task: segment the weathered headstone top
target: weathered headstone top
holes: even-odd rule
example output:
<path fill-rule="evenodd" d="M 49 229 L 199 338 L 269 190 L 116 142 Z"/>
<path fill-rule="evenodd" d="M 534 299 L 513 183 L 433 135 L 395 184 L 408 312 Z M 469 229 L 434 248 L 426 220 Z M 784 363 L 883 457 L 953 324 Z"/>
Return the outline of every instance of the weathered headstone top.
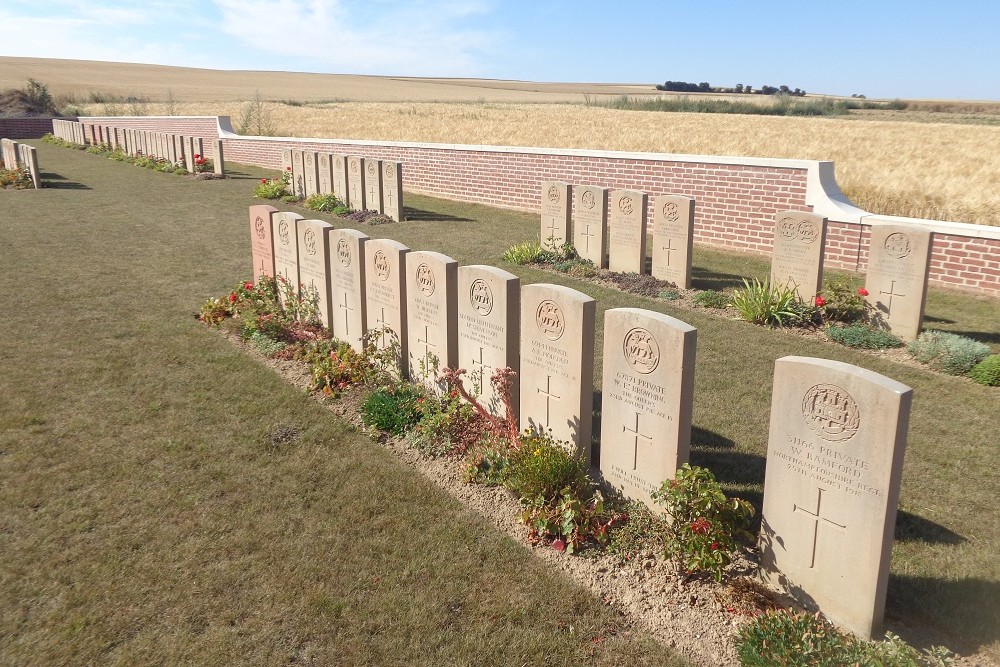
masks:
<path fill-rule="evenodd" d="M 357 210 L 366 210 L 365 193 L 366 193 L 364 159 L 356 156 L 349 156 L 347 159 L 347 176 L 348 198 L 350 208 Z"/>
<path fill-rule="evenodd" d="M 274 266 L 275 276 L 279 283 L 280 292 L 282 280 L 289 286 L 292 294 L 298 295 L 299 252 L 296 229 L 297 220 L 302 220 L 303 216 L 290 212 L 279 211 L 271 215 L 271 226 L 274 254 Z M 284 295 L 281 300 L 284 304 Z"/>
<path fill-rule="evenodd" d="M 403 201 L 402 176 L 402 166 L 399 162 L 382 161 L 382 176 L 383 214 L 396 221 L 402 221 Z"/>
<path fill-rule="evenodd" d="M 333 336 L 339 340 L 347 342 L 357 351 L 363 351 L 362 337 L 367 330 L 365 280 L 365 245 L 369 237 L 356 229 L 333 229 L 329 234 L 329 245 L 331 276 L 330 281 Z"/>
<path fill-rule="evenodd" d="M 867 295 L 865 299 L 878 322 L 906 341 L 911 341 L 920 334 L 926 301 L 928 275 L 933 234 L 929 230 L 913 225 L 872 224 L 866 284 Z"/>
<path fill-rule="evenodd" d="M 366 315 L 368 330 L 380 332 L 375 339 L 375 343 L 381 350 L 397 345 L 396 363 L 401 377 L 407 377 L 408 357 L 406 280 L 405 271 L 405 256 L 410 249 L 399 242 L 387 239 L 370 239 L 365 242 Z"/>
<path fill-rule="evenodd" d="M 302 286 L 303 298 L 314 302 L 317 308 L 320 322 L 332 333 L 332 313 L 329 283 L 330 272 L 328 244 L 328 235 L 333 226 L 322 220 L 298 220 L 297 225 L 299 252 L 299 281 Z"/>
<path fill-rule="evenodd" d="M 382 191 L 382 162 L 374 159 L 367 159 L 365 162 L 365 210 L 381 213 L 383 212 Z"/>
<path fill-rule="evenodd" d="M 569 184 L 556 181 L 546 181 L 541 183 L 541 217 L 540 240 L 543 247 L 558 247 L 570 241 L 570 225 L 571 211 L 570 188 Z"/>
<path fill-rule="evenodd" d="M 272 231 L 271 216 L 279 211 L 270 205 L 256 205 L 249 207 L 250 231 L 253 267 L 252 279 L 255 284 L 261 276 L 274 277 L 275 273 L 274 253 Z"/>
<path fill-rule="evenodd" d="M 684 322 L 663 314 L 635 308 L 619 308 L 606 311 L 604 323 L 604 349 L 601 445 L 601 469 L 604 479 L 629 498 L 642 502 L 657 510 L 649 495 L 664 481 L 674 478 L 678 468 L 689 460 L 697 330 Z"/>
<path fill-rule="evenodd" d="M 555 439 L 567 441 L 590 462 L 593 409 L 594 351 L 596 303 L 593 298 L 570 288 L 547 284 L 525 285 L 521 291 L 521 382 L 520 387 L 521 427 L 543 432 L 550 428 Z"/>
<path fill-rule="evenodd" d="M 471 386 L 480 395 L 480 403 L 494 415 L 504 416 L 505 409 L 490 380 L 496 369 L 507 367 L 519 372 L 519 344 L 520 284 L 518 276 L 491 266 L 473 265 L 458 267 L 458 367 L 465 369 L 472 381 Z M 511 400 L 516 414 L 519 400 L 518 377 L 514 376 L 511 390 Z"/>
<path fill-rule="evenodd" d="M 693 238 L 694 232 L 695 200 L 689 197 L 672 195 L 657 195 L 654 199 L 654 227 L 652 241 L 652 275 L 658 279 L 670 281 L 682 289 L 691 289 Z"/>
<path fill-rule="evenodd" d="M 863 637 L 876 638 L 880 635 L 912 394 L 911 388 L 868 370 L 835 361 L 801 357 L 783 357 L 775 365 L 761 532 L 761 575 L 766 582 L 789 595 L 808 608 L 821 610 L 831 621 Z"/>
<path fill-rule="evenodd" d="M 604 268 L 607 254 L 607 217 L 608 189 L 595 186 L 575 186 L 573 190 L 574 198 L 573 230 L 574 236 L 574 245 L 581 258 L 589 260 L 598 268 Z"/>
<path fill-rule="evenodd" d="M 826 231 L 826 218 L 814 214 L 794 211 L 786 211 L 777 213 L 774 235 L 770 282 L 772 286 L 790 287 L 795 289 L 799 299 L 812 305 L 821 287 Z"/>
<path fill-rule="evenodd" d="M 644 274 L 646 258 L 647 212 L 648 195 L 644 192 L 625 190 L 615 190 L 610 193 L 610 212 L 608 237 L 609 271 Z"/>
<path fill-rule="evenodd" d="M 406 255 L 408 339 L 408 371 L 411 378 L 424 381 L 430 387 L 436 386 L 436 378 L 444 368 L 455 368 L 457 364 L 458 348 L 457 333 L 457 261 L 438 252 L 424 251 L 411 251 Z"/>

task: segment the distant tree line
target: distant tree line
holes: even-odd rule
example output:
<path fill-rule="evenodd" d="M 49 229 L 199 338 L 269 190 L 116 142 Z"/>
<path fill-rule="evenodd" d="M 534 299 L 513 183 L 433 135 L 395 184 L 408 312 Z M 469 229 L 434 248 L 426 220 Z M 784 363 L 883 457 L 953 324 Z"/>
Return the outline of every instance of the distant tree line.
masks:
<path fill-rule="evenodd" d="M 756 88 L 741 83 L 732 88 L 711 86 L 708 82 L 694 83 L 678 81 L 667 81 L 656 86 L 656 90 L 678 92 L 708 92 L 734 94 L 748 94 L 771 95 L 780 94 L 791 96 L 802 97 L 806 95 L 806 91 L 799 88 L 790 89 L 786 84 L 777 87 L 766 85 Z"/>

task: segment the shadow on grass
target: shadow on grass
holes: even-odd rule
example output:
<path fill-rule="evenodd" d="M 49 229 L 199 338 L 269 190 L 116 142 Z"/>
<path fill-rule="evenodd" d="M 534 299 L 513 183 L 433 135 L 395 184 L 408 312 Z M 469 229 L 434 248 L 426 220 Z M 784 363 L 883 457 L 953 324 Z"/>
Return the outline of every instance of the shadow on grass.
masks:
<path fill-rule="evenodd" d="M 939 317 L 934 316 L 925 314 L 924 318 L 924 322 L 932 323 L 947 324 L 954 324 L 955 320 Z"/>
<path fill-rule="evenodd" d="M 259 181 L 261 177 L 236 170 L 228 169 L 225 170 L 225 178 L 237 180 L 252 180 Z"/>
<path fill-rule="evenodd" d="M 1000 333 L 994 332 L 968 331 L 954 330 L 948 329 L 947 332 L 973 339 L 983 343 L 993 345 L 1000 344 Z"/>
<path fill-rule="evenodd" d="M 729 288 L 743 287 L 744 276 L 735 274 L 718 272 L 696 267 L 692 267 L 692 288 L 699 290 L 716 290 L 720 291 Z"/>
<path fill-rule="evenodd" d="M 943 644 L 953 651 L 967 655 L 1000 641 L 1000 583 L 979 578 L 968 577 L 949 580 L 944 577 L 923 577 L 889 574 L 886 621 L 889 627 L 906 641 L 919 649 L 928 648 L 933 644 Z M 963 628 L 961 637 L 940 630 L 937 621 L 942 615 L 956 620 L 951 626 Z M 927 599 L 935 599 L 933 607 L 926 604 Z"/>
<path fill-rule="evenodd" d="M 966 538 L 939 524 L 905 510 L 899 510 L 897 516 L 894 538 L 900 541 L 917 541 L 932 544 L 944 544 L 955 545 L 967 542 Z"/>
<path fill-rule="evenodd" d="M 40 177 L 44 188 L 49 189 L 65 189 L 90 190 L 90 187 L 74 181 L 70 181 L 60 174 L 49 172 L 41 172 Z"/>
<path fill-rule="evenodd" d="M 471 218 L 447 215 L 439 212 L 430 211 L 404 206 L 403 214 L 404 221 L 410 222 L 433 221 L 456 222 L 474 222 Z"/>

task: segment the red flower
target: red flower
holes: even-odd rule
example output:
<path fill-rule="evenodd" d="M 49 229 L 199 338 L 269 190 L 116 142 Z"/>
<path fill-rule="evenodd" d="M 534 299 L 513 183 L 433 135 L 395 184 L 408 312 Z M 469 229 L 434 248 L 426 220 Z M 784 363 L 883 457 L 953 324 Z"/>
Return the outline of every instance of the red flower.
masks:
<path fill-rule="evenodd" d="M 232 304 L 236 302 L 238 298 L 236 293 L 234 292 L 229 295 L 229 300 Z"/>
<path fill-rule="evenodd" d="M 559 538 L 552 541 L 552 547 L 556 550 L 563 553 L 566 549 L 566 542 Z"/>
<path fill-rule="evenodd" d="M 868 296 L 869 292 L 866 288 L 862 287 L 858 289 L 858 294 L 861 296 Z"/>
<path fill-rule="evenodd" d="M 822 307 L 826 305 L 826 300 L 821 296 L 817 295 L 815 298 L 815 305 L 818 307 Z"/>
<path fill-rule="evenodd" d="M 263 184 L 265 184 L 267 183 L 267 179 L 265 178 L 263 178 L 259 181 Z"/>
<path fill-rule="evenodd" d="M 192 156 L 196 159 L 201 157 L 201 155 L 199 154 L 195 154 Z"/>
<path fill-rule="evenodd" d="M 291 166 L 287 166 L 286 169 L 288 171 L 292 171 L 292 167 Z"/>
<path fill-rule="evenodd" d="M 246 282 L 244 285 L 244 289 L 248 290 L 252 290 L 254 286 L 252 282 Z"/>
<path fill-rule="evenodd" d="M 700 517 L 691 523 L 692 532 L 699 534 L 707 534 L 712 527 L 712 523 L 707 519 L 703 517 Z"/>
<path fill-rule="evenodd" d="M 710 545 L 710 549 L 714 551 L 714 550 L 718 550 L 720 548 L 720 544 L 718 542 L 714 542 Z"/>

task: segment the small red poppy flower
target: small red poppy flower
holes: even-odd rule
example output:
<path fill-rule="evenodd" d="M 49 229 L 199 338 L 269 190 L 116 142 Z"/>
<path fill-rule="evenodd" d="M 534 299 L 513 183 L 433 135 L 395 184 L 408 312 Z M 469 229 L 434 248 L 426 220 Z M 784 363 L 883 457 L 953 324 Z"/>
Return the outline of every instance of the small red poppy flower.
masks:
<path fill-rule="evenodd" d="M 292 167 L 291 166 L 287 166 L 286 169 L 288 171 L 292 171 Z"/>
<path fill-rule="evenodd" d="M 267 183 L 267 179 L 265 178 L 263 178 L 259 181 L 263 184 L 265 184 Z"/>
<path fill-rule="evenodd" d="M 718 542 L 714 542 L 710 545 L 710 549 L 714 551 L 714 550 L 718 550 L 720 548 L 720 544 Z"/>
<path fill-rule="evenodd" d="M 196 159 L 200 158 L 202 156 L 199 154 L 195 154 L 192 156 Z"/>
<path fill-rule="evenodd" d="M 815 296 L 815 305 L 818 307 L 822 307 L 826 305 L 826 301 L 823 297 L 819 296 Z"/>
<path fill-rule="evenodd" d="M 254 286 L 252 282 L 246 282 L 244 285 L 244 289 L 248 290 L 252 290 Z"/>
<path fill-rule="evenodd" d="M 566 542 L 563 540 L 558 538 L 552 541 L 552 546 L 556 551 L 563 552 L 566 550 Z"/>
<path fill-rule="evenodd" d="M 862 287 L 858 289 L 858 294 L 861 296 L 868 296 L 869 292 L 866 288 Z"/>
<path fill-rule="evenodd" d="M 236 294 L 237 293 L 231 293 L 229 296 L 229 300 L 232 304 L 236 302 L 238 298 Z"/>

